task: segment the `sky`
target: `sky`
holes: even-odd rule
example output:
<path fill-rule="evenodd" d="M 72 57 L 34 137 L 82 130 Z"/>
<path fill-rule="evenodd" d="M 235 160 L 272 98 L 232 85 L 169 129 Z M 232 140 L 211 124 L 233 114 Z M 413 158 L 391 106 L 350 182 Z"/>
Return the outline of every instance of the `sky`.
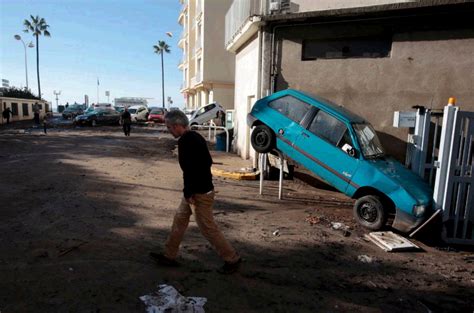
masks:
<path fill-rule="evenodd" d="M 165 87 L 165 96 L 173 98 L 173 106 L 183 107 L 184 99 L 179 91 L 182 80 L 182 73 L 177 67 L 183 51 L 177 45 L 182 28 L 177 21 L 181 6 L 178 0 L 0 0 L 0 78 L 10 80 L 10 86 L 22 87 L 26 86 L 25 64 L 25 50 L 22 43 L 13 36 L 18 33 L 27 44 L 35 40 L 31 33 L 24 33 L 23 21 L 31 15 L 43 17 L 50 26 L 51 37 L 39 37 L 40 76 L 41 88 L 44 99 L 53 103 L 56 108 L 56 97 L 53 92 L 60 91 L 58 104 L 84 102 L 84 95 L 88 95 L 90 103 L 97 102 L 97 81 L 99 81 L 99 102 L 108 102 L 104 91 L 110 91 L 110 102 L 119 97 L 147 97 L 150 105 L 162 105 L 161 76 L 161 57 L 154 53 L 153 46 L 160 40 L 166 41 L 172 52 L 164 55 Z M 38 94 L 36 72 L 36 48 L 27 48 L 28 84 L 33 93 Z M 171 32 L 173 37 L 168 37 L 167 32 Z"/>

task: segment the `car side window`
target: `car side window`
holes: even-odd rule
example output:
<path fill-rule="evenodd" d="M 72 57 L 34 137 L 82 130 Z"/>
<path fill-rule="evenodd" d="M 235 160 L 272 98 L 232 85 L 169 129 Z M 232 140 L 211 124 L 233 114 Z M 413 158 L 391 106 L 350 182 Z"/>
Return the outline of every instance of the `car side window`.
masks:
<path fill-rule="evenodd" d="M 298 123 L 302 120 L 305 115 L 310 109 L 311 105 L 298 99 L 291 96 L 285 96 L 274 100 L 269 103 L 269 107 L 271 107 L 292 120 Z"/>
<path fill-rule="evenodd" d="M 350 136 L 344 123 L 323 111 L 319 110 L 309 127 L 309 131 L 318 136 L 324 139 L 334 145 L 339 147 L 340 144 L 344 145 L 343 141 L 348 141 L 347 143 L 351 144 Z"/>

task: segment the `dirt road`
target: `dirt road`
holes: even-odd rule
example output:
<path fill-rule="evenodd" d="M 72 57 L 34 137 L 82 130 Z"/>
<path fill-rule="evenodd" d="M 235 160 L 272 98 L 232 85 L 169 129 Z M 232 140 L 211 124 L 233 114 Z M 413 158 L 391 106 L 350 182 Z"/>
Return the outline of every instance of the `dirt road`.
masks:
<path fill-rule="evenodd" d="M 124 137 L 118 128 L 100 127 L 96 129 L 52 131 L 45 137 L 38 130 L 30 134 L 12 134 L 0 131 L 0 312 L 145 312 L 145 307 L 138 298 L 155 290 L 157 285 L 164 283 L 172 285 L 184 295 L 207 297 L 206 312 L 474 312 L 474 256 L 472 252 L 439 249 L 417 242 L 425 251 L 405 253 L 387 253 L 363 239 L 364 230 L 355 225 L 351 215 L 352 201 L 336 191 L 313 188 L 299 181 L 285 181 L 284 200 L 277 200 L 277 182 L 266 182 L 265 196 L 258 196 L 258 182 L 214 178 L 217 194 L 215 216 L 224 233 L 245 259 L 240 272 L 230 276 L 222 276 L 215 271 L 222 263 L 199 232 L 193 220 L 180 250 L 181 268 L 160 268 L 147 257 L 149 251 L 160 249 L 166 238 L 173 214 L 181 196 L 182 180 L 176 156 L 171 153 L 177 142 L 168 135 L 147 129 L 135 130 L 130 137 Z M 350 234 L 332 229 L 330 222 L 340 222 L 350 227 Z"/>

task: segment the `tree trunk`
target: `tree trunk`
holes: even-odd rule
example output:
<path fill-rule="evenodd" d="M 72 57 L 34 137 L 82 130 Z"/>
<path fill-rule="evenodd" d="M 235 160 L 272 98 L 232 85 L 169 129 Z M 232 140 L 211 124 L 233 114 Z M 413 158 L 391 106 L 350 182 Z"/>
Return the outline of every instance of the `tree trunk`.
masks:
<path fill-rule="evenodd" d="M 162 104 L 163 110 L 165 107 L 165 102 L 164 85 L 164 66 L 163 57 L 164 51 L 162 51 L 161 56 L 162 73 Z"/>
<path fill-rule="evenodd" d="M 41 98 L 41 91 L 40 82 L 39 65 L 39 37 L 40 36 L 36 35 L 36 49 L 37 73 L 38 91 L 38 96 L 40 100 Z"/>

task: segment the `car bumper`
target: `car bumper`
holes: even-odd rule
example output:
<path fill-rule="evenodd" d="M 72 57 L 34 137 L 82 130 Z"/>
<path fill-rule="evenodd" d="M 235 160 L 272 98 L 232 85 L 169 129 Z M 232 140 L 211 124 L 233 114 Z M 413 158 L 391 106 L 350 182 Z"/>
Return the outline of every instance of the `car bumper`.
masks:
<path fill-rule="evenodd" d="M 253 125 L 258 119 L 255 117 L 250 113 L 248 113 L 247 116 L 247 124 L 249 127 L 253 127 Z"/>
<path fill-rule="evenodd" d="M 392 225 L 393 228 L 401 232 L 406 233 L 410 232 L 415 229 L 423 223 L 429 215 L 431 211 L 426 212 L 424 216 L 422 217 L 416 217 L 413 215 L 403 211 L 399 209 L 397 209 L 395 218 Z"/>
<path fill-rule="evenodd" d="M 82 125 L 89 124 L 92 122 L 89 120 L 75 120 L 75 123 L 79 125 Z"/>

